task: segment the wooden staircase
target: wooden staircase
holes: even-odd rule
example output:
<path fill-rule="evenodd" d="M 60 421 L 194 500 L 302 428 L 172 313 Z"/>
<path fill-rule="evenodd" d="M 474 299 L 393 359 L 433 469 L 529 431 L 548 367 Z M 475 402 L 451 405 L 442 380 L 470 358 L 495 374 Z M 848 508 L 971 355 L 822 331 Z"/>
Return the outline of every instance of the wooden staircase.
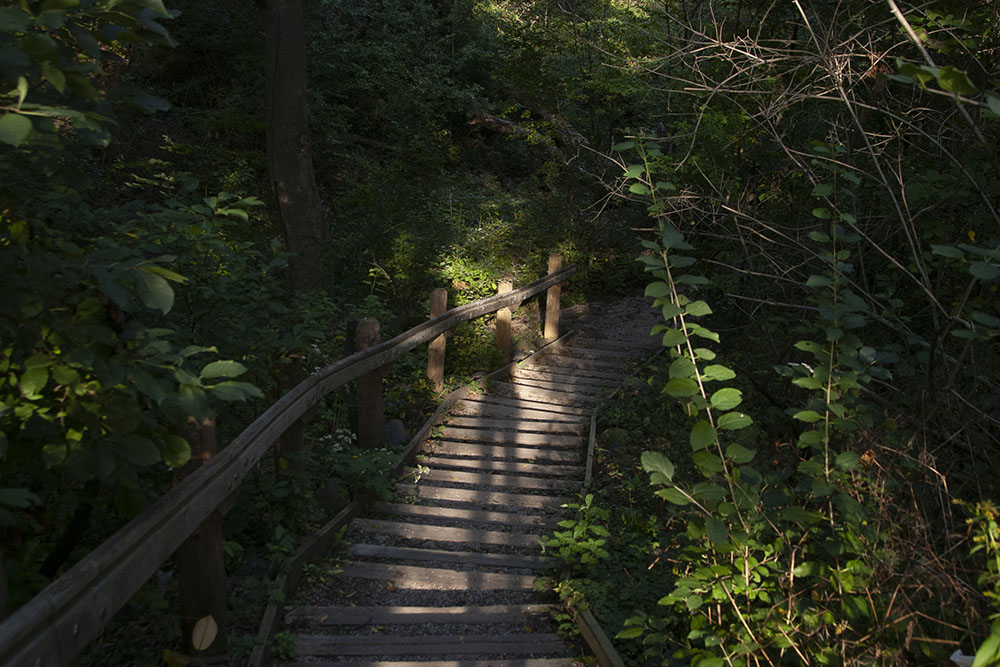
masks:
<path fill-rule="evenodd" d="M 648 339 L 634 341 L 606 340 L 594 335 L 578 335 L 519 365 L 508 381 L 490 383 L 486 390 L 457 403 L 423 446 L 421 459 L 397 485 L 395 500 L 373 504 L 366 518 L 354 518 L 346 535 L 347 546 L 334 579 L 299 592 L 305 603 L 286 607 L 285 625 L 296 637 L 296 664 L 378 667 L 565 667 L 576 665 L 585 648 L 568 644 L 555 630 L 552 614 L 558 600 L 541 579 L 553 560 L 541 554 L 539 541 L 559 519 L 562 505 L 578 498 L 585 476 L 589 427 L 594 406 L 624 380 L 629 362 L 650 351 Z"/>

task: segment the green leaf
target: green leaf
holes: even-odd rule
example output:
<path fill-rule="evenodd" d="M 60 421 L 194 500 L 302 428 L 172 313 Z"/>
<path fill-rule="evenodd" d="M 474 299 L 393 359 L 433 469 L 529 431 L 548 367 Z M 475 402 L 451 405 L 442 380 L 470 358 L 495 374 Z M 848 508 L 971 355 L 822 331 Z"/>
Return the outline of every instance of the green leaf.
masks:
<path fill-rule="evenodd" d="M 983 643 L 977 651 L 971 667 L 994 667 L 997 663 L 997 659 L 1000 654 L 1000 633 L 994 625 L 992 633 Z"/>
<path fill-rule="evenodd" d="M 717 421 L 718 428 L 724 430 L 738 430 L 749 426 L 753 423 L 751 418 L 747 414 L 736 412 L 729 412 L 720 416 Z"/>
<path fill-rule="evenodd" d="M 46 386 L 49 378 L 49 370 L 45 367 L 36 367 L 28 370 L 20 376 L 20 389 L 25 396 L 30 398 L 39 395 L 40 391 Z"/>
<path fill-rule="evenodd" d="M 818 184 L 813 188 L 812 192 L 812 196 L 819 197 L 826 197 L 830 195 L 834 192 L 833 186 L 829 184 Z"/>
<path fill-rule="evenodd" d="M 686 598 L 686 606 L 689 611 L 693 611 L 697 609 L 702 605 L 704 601 L 701 595 L 693 594 Z"/>
<path fill-rule="evenodd" d="M 813 216 L 819 219 L 830 219 L 832 216 L 830 210 L 824 207 L 818 207 L 812 210 Z"/>
<path fill-rule="evenodd" d="M 666 383 L 664 390 L 668 395 L 677 398 L 683 398 L 696 395 L 699 391 L 698 384 L 692 378 L 674 378 Z"/>
<path fill-rule="evenodd" d="M 644 632 L 644 627 L 630 627 L 621 631 L 615 635 L 615 639 L 633 639 L 641 636 Z"/>
<path fill-rule="evenodd" d="M 678 489 L 675 487 L 669 487 L 671 488 L 661 489 L 655 492 L 655 494 L 673 504 L 680 506 L 684 506 L 690 503 L 689 499 Z"/>
<path fill-rule="evenodd" d="M 792 418 L 808 423 L 815 423 L 824 419 L 825 418 L 814 410 L 803 410 L 794 414 Z"/>
<path fill-rule="evenodd" d="M 668 284 L 664 282 L 655 282 L 647 285 L 645 291 L 645 297 L 660 298 L 669 296 L 671 292 Z"/>
<path fill-rule="evenodd" d="M 823 520 L 824 516 L 820 512 L 810 511 L 798 506 L 789 506 L 780 511 L 780 515 L 783 520 L 799 523 L 816 523 Z"/>
<path fill-rule="evenodd" d="M 147 466 L 152 465 L 162 460 L 160 451 L 152 441 L 140 436 L 133 436 L 125 438 L 117 444 L 116 449 L 117 453 L 131 463 L 137 466 Z"/>
<path fill-rule="evenodd" d="M 799 564 L 792 570 L 793 574 L 797 577 L 808 577 L 821 575 L 827 568 L 821 563 L 813 561 L 807 561 Z"/>
<path fill-rule="evenodd" d="M 742 401 L 742 392 L 738 389 L 726 387 L 717 391 L 711 396 L 711 404 L 713 408 L 724 411 L 731 410 L 739 405 Z"/>
<path fill-rule="evenodd" d="M 843 452 L 838 455 L 835 460 L 835 465 L 842 470 L 847 471 L 854 469 L 860 461 L 859 455 L 853 452 Z"/>
<path fill-rule="evenodd" d="M 643 195 L 650 194 L 650 190 L 648 186 L 642 183 L 633 183 L 629 188 L 629 192 L 636 194 Z"/>
<path fill-rule="evenodd" d="M 0 142 L 2 142 L 16 147 L 23 143 L 32 130 L 33 126 L 29 118 L 20 114 L 10 112 L 0 117 Z"/>
<path fill-rule="evenodd" d="M 675 469 L 671 461 L 661 453 L 652 451 L 644 451 L 641 456 L 641 462 L 645 471 L 649 473 L 656 472 L 660 473 L 668 480 L 672 480 Z"/>
<path fill-rule="evenodd" d="M 148 270 L 148 267 L 138 267 L 140 271 L 137 272 L 139 293 L 143 302 L 147 307 L 159 310 L 164 314 L 168 314 L 172 307 L 174 299 L 174 291 L 164 277 Z"/>
<path fill-rule="evenodd" d="M 644 165 L 640 164 L 635 164 L 627 167 L 624 173 L 627 178 L 631 178 L 635 179 L 639 178 L 644 174 L 646 170 Z"/>
<path fill-rule="evenodd" d="M 689 437 L 692 450 L 696 452 L 706 448 L 715 442 L 717 435 L 716 431 L 712 424 L 706 420 L 699 420 L 692 429 Z"/>
<path fill-rule="evenodd" d="M 229 381 L 225 381 L 209 387 L 213 397 L 226 401 L 245 401 L 247 397 L 262 398 L 263 395 L 259 389 L 252 384 L 244 382 Z"/>
<path fill-rule="evenodd" d="M 716 364 L 707 366 L 704 370 L 701 377 L 706 381 L 724 381 L 732 379 L 736 377 L 736 374 L 732 370 L 725 366 Z"/>
<path fill-rule="evenodd" d="M 975 262 L 969 266 L 969 273 L 978 278 L 985 281 L 993 281 L 1000 276 L 1000 265 L 986 262 Z"/>
<path fill-rule="evenodd" d="M 958 95 L 972 95 L 978 92 L 978 89 L 970 80 L 967 73 L 952 66 L 946 66 L 937 71 L 937 81 L 939 86 L 946 91 L 954 93 Z"/>
<path fill-rule="evenodd" d="M 201 379 L 208 379 L 220 377 L 238 377 L 247 371 L 247 368 L 238 362 L 230 360 L 218 360 L 210 363 L 203 367 L 200 374 Z"/>
<path fill-rule="evenodd" d="M 832 240 L 829 235 L 823 232 L 815 231 L 811 231 L 808 235 L 811 240 L 816 241 L 822 243 L 828 243 Z"/>
<path fill-rule="evenodd" d="M 705 526 L 706 534 L 713 546 L 718 546 L 727 542 L 729 536 L 727 527 L 725 523 L 716 517 L 710 517 L 706 519 Z"/>
<path fill-rule="evenodd" d="M 22 509 L 28 507 L 41 505 L 41 500 L 36 494 L 25 488 L 6 488 L 0 490 L 0 505 Z"/>
<path fill-rule="evenodd" d="M 833 285 L 833 281 L 827 276 L 811 275 L 807 280 L 805 284 L 808 287 L 830 287 Z"/>
<path fill-rule="evenodd" d="M 184 438 L 171 434 L 164 437 L 163 461 L 169 468 L 176 469 L 182 467 L 191 459 L 191 451 L 189 443 Z"/>
<path fill-rule="evenodd" d="M 613 145 L 611 150 L 618 151 L 622 151 L 630 149 L 635 147 L 635 143 L 632 139 L 627 141 L 621 142 Z"/>
<path fill-rule="evenodd" d="M 695 364 L 686 356 L 681 356 L 673 361 L 669 367 L 669 378 L 689 378 L 693 376 L 695 371 Z"/>
<path fill-rule="evenodd" d="M 668 328 L 664 334 L 662 340 L 662 345 L 665 347 L 674 347 L 685 342 L 686 338 L 682 330 L 672 328 Z"/>
<path fill-rule="evenodd" d="M 724 469 L 721 459 L 716 455 L 706 450 L 701 450 L 693 454 L 692 459 L 697 467 L 704 473 L 709 474 L 722 472 Z"/>
<path fill-rule="evenodd" d="M 742 446 L 738 444 L 732 444 L 727 447 L 726 452 L 726 456 L 737 465 L 748 463 L 755 457 L 755 451 Z"/>
<path fill-rule="evenodd" d="M 986 100 L 988 109 L 992 112 L 995 116 L 1000 117 L 1000 97 L 992 95 L 987 95 Z"/>
<path fill-rule="evenodd" d="M 960 258 L 964 256 L 964 254 L 960 249 L 947 245 L 931 245 L 932 252 L 938 255 L 951 258 Z"/>
<path fill-rule="evenodd" d="M 685 306 L 685 314 L 692 316 L 701 316 L 711 314 L 712 310 L 706 302 L 698 300 L 700 301 L 695 301 Z"/>

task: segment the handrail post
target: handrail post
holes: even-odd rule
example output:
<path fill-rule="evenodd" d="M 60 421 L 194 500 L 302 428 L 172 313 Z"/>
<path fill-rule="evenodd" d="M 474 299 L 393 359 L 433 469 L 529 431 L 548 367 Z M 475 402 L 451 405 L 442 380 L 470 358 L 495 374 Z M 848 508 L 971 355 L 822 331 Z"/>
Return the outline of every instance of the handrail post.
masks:
<path fill-rule="evenodd" d="M 381 448 L 384 443 L 384 433 L 383 426 L 384 414 L 382 384 L 382 369 L 378 368 L 363 375 L 356 380 L 357 402 L 357 444 L 363 448 Z M 355 340 L 357 350 L 361 351 L 379 343 L 379 322 L 373 318 L 364 318 L 358 322 Z"/>
<path fill-rule="evenodd" d="M 544 340 L 549 341 L 556 340 L 559 336 L 559 322 L 561 287 L 560 283 L 548 288 L 546 295 L 546 302 L 544 332 Z M 562 256 L 558 254 L 550 254 L 548 260 L 548 274 L 551 275 L 560 269 L 562 265 Z"/>
<path fill-rule="evenodd" d="M 443 391 L 444 365 L 446 342 L 446 334 L 441 334 L 428 344 L 427 369 L 427 378 L 432 384 L 435 391 L 439 393 Z M 431 291 L 430 300 L 430 318 L 432 319 L 443 314 L 447 311 L 447 290 L 443 288 L 437 288 Z"/>
<path fill-rule="evenodd" d="M 222 542 L 222 510 L 216 509 L 208 517 L 175 551 L 175 563 L 178 581 L 179 602 L 184 644 L 187 649 L 192 649 L 193 640 L 192 633 L 198 620 L 210 614 L 219 628 L 215 640 L 203 653 L 207 655 L 217 655 L 225 653 L 227 649 L 226 606 L 227 600 L 227 583 Z M 208 461 L 216 452 L 215 417 L 210 417 L 199 423 L 195 417 L 189 416 L 182 434 L 191 446 L 191 460 L 175 472 L 175 483 L 179 483 Z"/>
<path fill-rule="evenodd" d="M 509 361 L 511 354 L 511 320 L 512 314 L 510 308 L 500 308 L 496 313 L 496 346 L 501 351 L 504 361 Z M 498 282 L 498 296 L 510 292 L 513 288 L 512 282 L 509 278 L 504 278 Z"/>

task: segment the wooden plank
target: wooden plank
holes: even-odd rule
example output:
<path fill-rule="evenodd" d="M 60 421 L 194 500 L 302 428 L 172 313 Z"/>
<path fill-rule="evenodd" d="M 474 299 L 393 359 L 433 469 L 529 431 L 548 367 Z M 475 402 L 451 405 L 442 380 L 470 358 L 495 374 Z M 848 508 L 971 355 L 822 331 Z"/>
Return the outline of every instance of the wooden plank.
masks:
<path fill-rule="evenodd" d="M 383 366 L 461 323 L 521 302 L 569 278 L 577 269 L 572 265 L 517 290 L 477 301 L 451 310 L 381 344 L 366 349 L 330 365 L 298 384 L 268 409 L 211 461 L 165 494 L 21 608 L 0 624 L 0 665 L 66 665 L 101 631 L 106 623 L 178 547 L 235 490 L 251 468 L 287 428 L 306 413 L 324 395 L 358 377 Z"/>
<path fill-rule="evenodd" d="M 460 471 L 458 470 L 432 469 L 425 472 L 414 470 L 414 479 L 419 478 L 419 483 L 431 482 L 468 484 L 482 486 L 551 491 L 570 489 L 580 486 L 579 482 L 563 479 L 553 479 Z"/>
<path fill-rule="evenodd" d="M 286 616 L 286 623 L 302 622 L 323 625 L 348 625 L 391 624 L 396 625 L 434 623 L 460 623 L 465 624 L 522 622 L 525 617 L 550 614 L 556 606 L 544 604 L 525 604 L 520 605 L 454 606 L 445 607 L 423 606 L 373 606 L 351 607 L 308 606 L 291 608 Z"/>
<path fill-rule="evenodd" d="M 538 361 L 524 362 L 520 365 L 519 369 L 533 370 L 559 376 L 603 379 L 618 383 L 628 377 L 628 373 L 619 371 L 599 370 L 588 367 L 582 362 L 580 367 L 571 367 L 554 365 L 545 362 L 545 358 L 541 357 Z"/>
<path fill-rule="evenodd" d="M 489 544 L 519 547 L 537 547 L 539 535 L 486 530 L 406 523 L 376 519 L 356 519 L 351 524 L 352 528 L 368 533 L 403 537 L 408 539 L 463 543 Z"/>
<path fill-rule="evenodd" d="M 589 610 L 584 610 L 578 613 L 571 612 L 584 640 L 595 656 L 600 667 L 626 667 L 624 662 L 611 642 Z"/>
<path fill-rule="evenodd" d="M 592 368 L 596 370 L 615 371 L 622 372 L 622 364 L 615 362 L 592 359 L 587 359 L 583 360 L 555 352 L 552 352 L 544 356 L 545 361 L 553 365 L 568 368 L 574 368 L 585 369 Z"/>
<path fill-rule="evenodd" d="M 419 464 L 433 468 L 455 468 L 484 471 L 507 472 L 526 474 L 574 477 L 582 475 L 585 470 L 582 466 L 548 465 L 535 464 L 515 461 L 497 461 L 489 459 L 449 458 L 437 456 L 427 456 Z"/>
<path fill-rule="evenodd" d="M 438 438 L 445 440 L 521 444 L 555 447 L 571 447 L 580 446 L 583 442 L 583 435 L 567 435 L 513 431 L 490 430 L 458 427 L 442 427 L 439 431 Z"/>
<path fill-rule="evenodd" d="M 436 660 L 432 662 L 424 661 L 398 661 L 386 660 L 338 661 L 334 662 L 314 661 L 307 663 L 311 667 L 579 667 L 580 661 L 574 658 L 529 658 L 501 659 L 492 658 L 481 660 Z M 300 667 L 300 663 L 279 663 L 279 667 Z"/>
<path fill-rule="evenodd" d="M 347 551 L 354 556 L 363 557 L 386 558 L 410 561 L 431 561 L 437 563 L 469 564 L 500 568 L 535 568 L 552 567 L 555 563 L 555 559 L 547 557 L 509 554 L 505 553 L 487 553 L 464 551 L 454 551 L 435 549 L 425 549 L 384 545 L 352 544 Z M 462 622 L 472 622 L 463 619 Z"/>
<path fill-rule="evenodd" d="M 561 352 L 566 355 L 582 359 L 592 358 L 608 360 L 609 361 L 626 363 L 641 358 L 630 348 L 603 349 L 596 347 L 587 347 L 578 343 L 584 343 L 584 341 L 578 340 L 576 345 L 568 345 L 562 348 Z"/>
<path fill-rule="evenodd" d="M 598 404 L 598 399 L 593 396 L 563 391 L 555 391 L 504 382 L 491 383 L 491 390 L 498 392 L 502 396 L 533 400 L 542 402 L 549 401 L 551 405 L 564 406 L 592 406 Z"/>
<path fill-rule="evenodd" d="M 523 420 L 537 422 L 568 424 L 580 427 L 585 423 L 584 415 L 551 412 L 521 408 L 495 403 L 473 403 L 464 401 L 452 409 L 451 414 L 457 417 L 479 417 L 503 419 Z"/>
<path fill-rule="evenodd" d="M 526 514 L 515 514 L 503 512 L 444 507 L 378 502 L 373 505 L 374 510 L 397 516 L 412 516 L 429 517 L 445 520 L 463 520 L 480 523 L 495 523 L 505 525 L 518 525 L 544 528 L 553 525 L 554 521 L 542 516 Z"/>
<path fill-rule="evenodd" d="M 612 388 L 617 382 L 606 378 L 594 377 L 589 377 L 582 375 L 553 372 L 547 369 L 535 367 L 530 368 L 518 367 L 513 375 L 513 379 L 539 380 L 549 382 L 557 382 L 569 386 L 580 387 Z"/>
<path fill-rule="evenodd" d="M 553 391 L 566 393 L 572 395 L 581 395 L 584 397 L 595 397 L 600 394 L 609 392 L 611 388 L 604 386 L 599 386 L 591 384 L 580 384 L 526 377 L 516 375 L 511 380 L 510 384 L 519 387 L 523 387 Z"/>
<path fill-rule="evenodd" d="M 458 456 L 505 458 L 510 458 L 531 461 L 539 461 L 565 463 L 572 463 L 580 461 L 582 457 L 579 452 L 569 449 L 552 449 L 494 445 L 486 445 L 478 443 L 450 441 L 433 441 L 428 443 L 426 448 L 428 452 Z"/>
<path fill-rule="evenodd" d="M 582 433 L 583 425 L 576 423 L 541 421 L 532 421 L 521 419 L 494 419 L 487 417 L 472 417 L 448 416 L 445 421 L 448 426 L 485 429 L 512 430 L 528 432 L 553 433 L 571 433 L 578 434 Z"/>
<path fill-rule="evenodd" d="M 531 575 L 520 575 L 474 571 L 464 571 L 393 564 L 349 562 L 342 569 L 341 576 L 391 582 L 395 588 L 411 590 L 511 590 L 530 591 L 534 590 L 535 577 Z"/>
<path fill-rule="evenodd" d="M 586 408 L 537 401 L 521 398 L 516 398 L 493 395 L 469 396 L 466 402 L 490 405 L 496 405 L 561 414 L 570 417 L 585 417 L 590 415 Z"/>
<path fill-rule="evenodd" d="M 473 655 L 529 655 L 567 652 L 566 644 L 558 635 L 547 633 L 531 633 L 500 635 L 392 635 L 378 633 L 373 635 L 298 635 L 296 642 L 296 652 L 298 656 L 347 655 Z"/>
<path fill-rule="evenodd" d="M 594 461 L 596 438 L 596 410 L 591 419 L 588 441 L 584 485 L 589 486 L 592 480 L 592 476 Z"/>
<path fill-rule="evenodd" d="M 488 490 L 476 490 L 422 486 L 416 486 L 409 484 L 396 484 L 397 493 L 403 496 L 413 496 L 420 499 L 429 500 L 442 500 L 467 503 L 483 506 L 493 505 L 543 509 L 556 509 L 565 504 L 573 502 L 573 498 L 510 493 Z"/>

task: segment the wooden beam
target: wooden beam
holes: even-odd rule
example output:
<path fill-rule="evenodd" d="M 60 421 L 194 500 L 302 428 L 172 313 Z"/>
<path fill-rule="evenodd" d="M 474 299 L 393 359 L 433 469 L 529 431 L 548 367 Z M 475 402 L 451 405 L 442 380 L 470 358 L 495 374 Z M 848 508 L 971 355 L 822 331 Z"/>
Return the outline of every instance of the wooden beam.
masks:
<path fill-rule="evenodd" d="M 427 373 L 428 380 L 432 383 L 435 391 L 439 393 L 443 391 L 444 365 L 446 342 L 446 336 L 442 333 L 435 338 L 428 344 Z M 436 288 L 430 294 L 430 316 L 432 320 L 444 314 L 447 309 L 447 290 L 443 288 Z"/>

